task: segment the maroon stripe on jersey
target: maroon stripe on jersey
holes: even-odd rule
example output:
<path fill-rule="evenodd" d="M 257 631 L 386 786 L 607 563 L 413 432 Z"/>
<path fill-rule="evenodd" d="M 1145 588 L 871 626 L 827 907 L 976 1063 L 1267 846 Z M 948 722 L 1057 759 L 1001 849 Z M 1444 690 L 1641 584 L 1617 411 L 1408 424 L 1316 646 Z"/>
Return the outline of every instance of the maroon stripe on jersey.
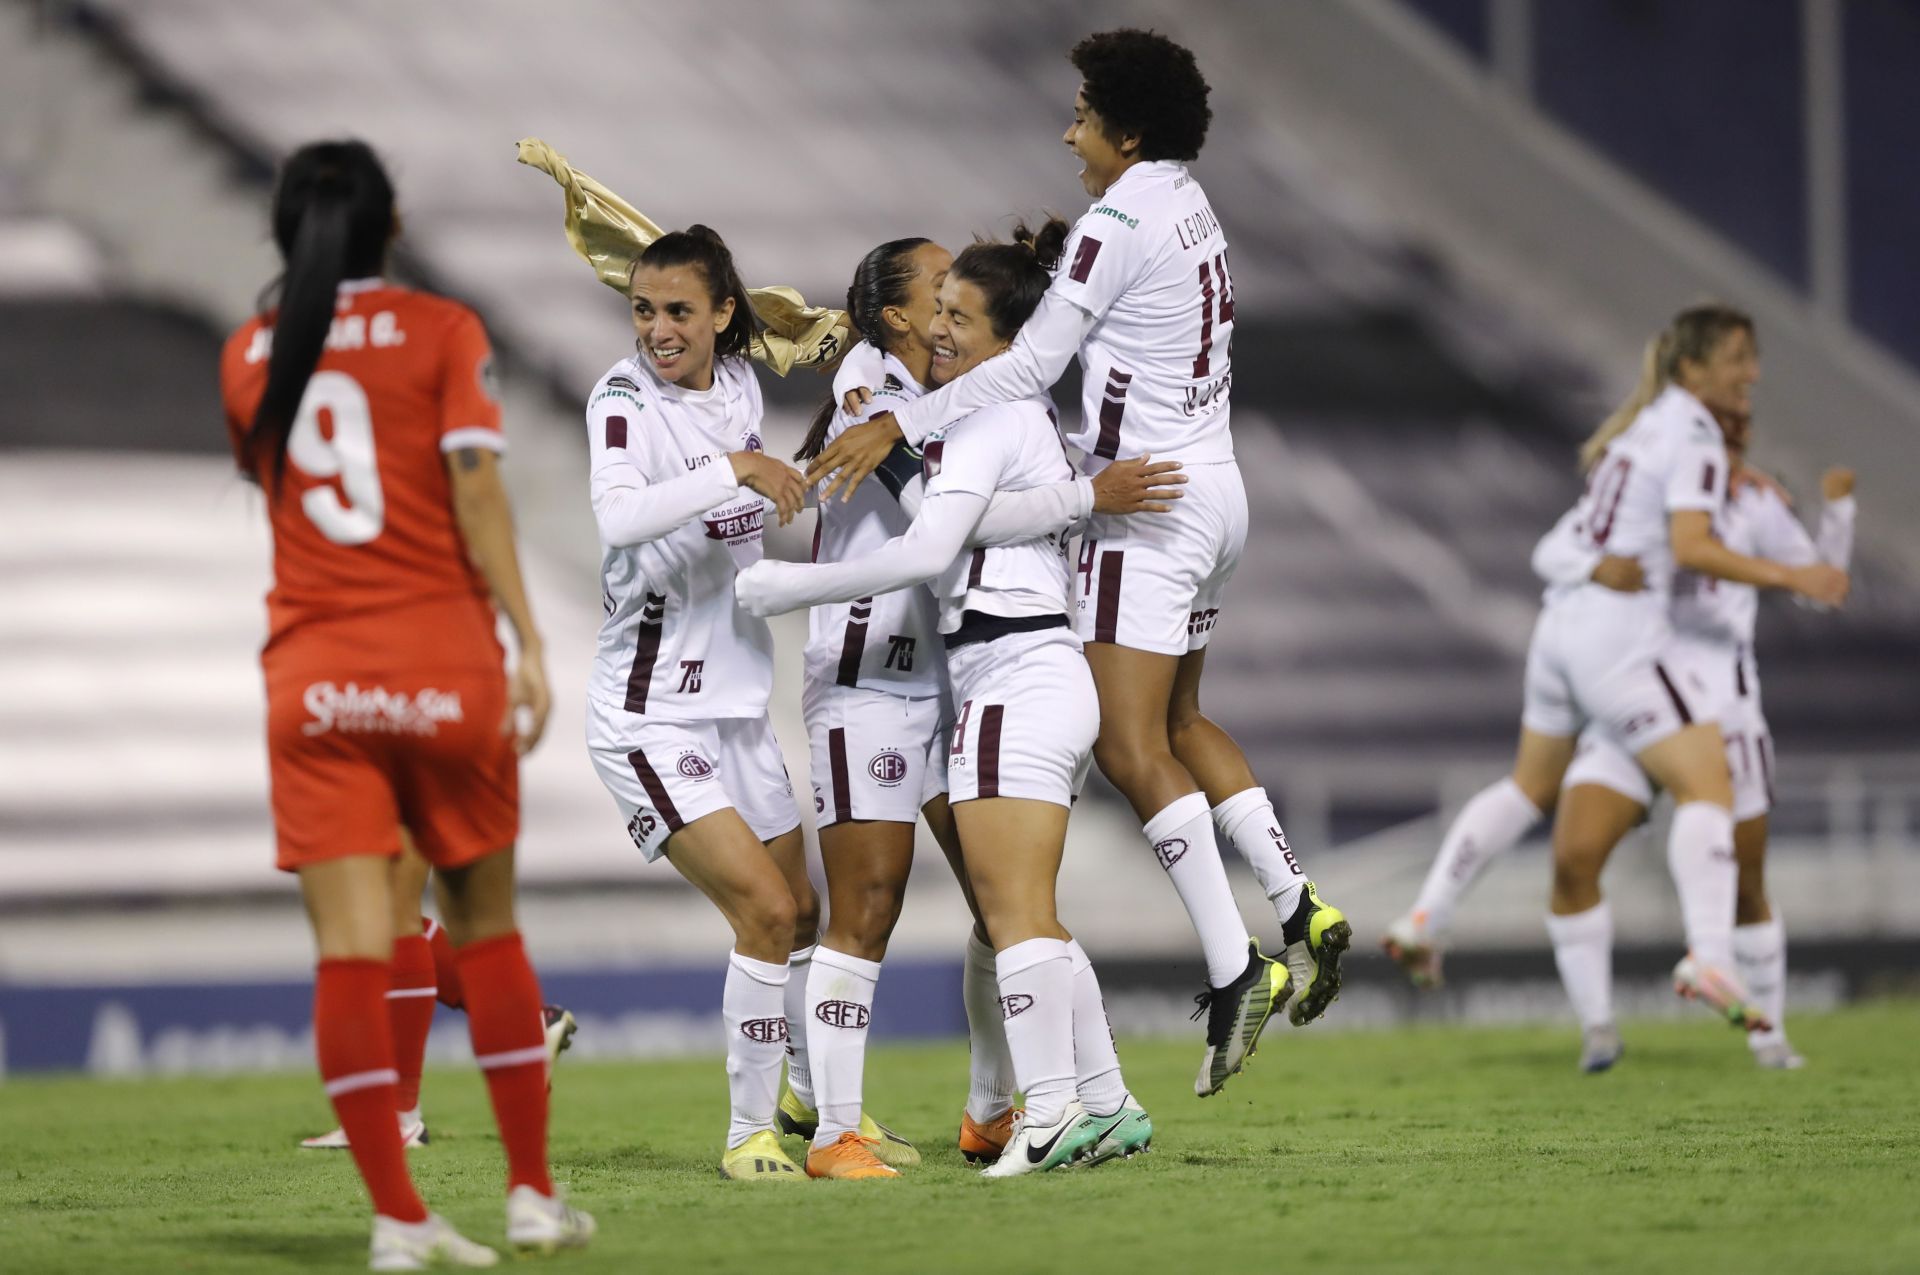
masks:
<path fill-rule="evenodd" d="M 1004 706 L 990 705 L 984 708 L 980 718 L 977 753 L 977 797 L 990 798 L 999 796 L 1000 770 L 1000 753 Z"/>
<path fill-rule="evenodd" d="M 1744 652 L 1735 656 L 1736 690 L 1739 697 L 1744 698 L 1749 694 L 1746 676 Z"/>
<path fill-rule="evenodd" d="M 661 778 L 641 750 L 636 750 L 628 755 L 630 763 L 654 807 L 665 821 L 670 832 L 677 832 L 684 824 Z"/>
<path fill-rule="evenodd" d="M 1711 462 L 1703 463 L 1702 485 L 1701 489 L 1703 493 L 1712 493 L 1715 489 L 1715 484 L 1717 476 L 1717 466 Z"/>
<path fill-rule="evenodd" d="M 836 684 L 848 687 L 857 687 L 873 599 L 869 597 L 854 601 L 851 607 L 845 629 L 836 680 Z"/>
<path fill-rule="evenodd" d="M 610 448 L 627 448 L 628 424 L 625 416 L 609 416 L 605 423 L 605 447 Z"/>
<path fill-rule="evenodd" d="M 1655 662 L 1654 669 L 1683 724 L 1690 726 L 1693 722 L 1693 717 L 1687 706 L 1667 672 L 1659 662 Z"/>
<path fill-rule="evenodd" d="M 969 589 L 980 587 L 985 561 L 985 549 L 977 548 L 972 551 L 969 569 L 967 585 Z"/>
<path fill-rule="evenodd" d="M 1764 787 L 1770 807 L 1774 802 L 1773 762 L 1770 736 L 1763 731 L 1757 737 L 1755 742 L 1760 764 Z"/>
<path fill-rule="evenodd" d="M 1132 374 L 1116 369 L 1110 371 L 1099 413 L 1100 426 L 1095 448 L 1095 455 L 1108 459 L 1117 459 L 1120 442 L 1120 430 Z"/>
<path fill-rule="evenodd" d="M 666 597 L 649 592 L 647 596 L 636 635 L 636 650 L 628 681 L 625 710 L 642 714 L 645 710 L 655 663 L 658 657 L 662 638 Z"/>
<path fill-rule="evenodd" d="M 1117 624 L 1122 580 L 1124 551 L 1108 551 L 1102 554 L 1097 588 L 1098 596 L 1096 607 L 1095 642 L 1116 643 Z"/>
<path fill-rule="evenodd" d="M 813 563 L 817 563 L 822 536 L 823 520 L 816 510 L 816 524 L 812 539 L 809 561 Z"/>
<path fill-rule="evenodd" d="M 846 757 L 845 732 L 844 728 L 832 728 L 828 736 L 831 792 L 836 821 L 847 821 L 851 819 L 850 775 Z"/>
<path fill-rule="evenodd" d="M 1083 236 L 1078 246 L 1069 271 L 1070 277 L 1074 282 L 1083 283 L 1087 282 L 1094 263 L 1102 247 L 1102 242 L 1090 236 Z"/>

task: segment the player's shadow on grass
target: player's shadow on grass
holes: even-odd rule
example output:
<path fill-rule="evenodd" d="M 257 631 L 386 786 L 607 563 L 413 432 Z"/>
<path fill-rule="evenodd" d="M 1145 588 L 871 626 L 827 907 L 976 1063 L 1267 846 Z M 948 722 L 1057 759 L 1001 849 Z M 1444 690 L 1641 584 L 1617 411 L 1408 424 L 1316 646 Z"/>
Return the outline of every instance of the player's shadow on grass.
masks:
<path fill-rule="evenodd" d="M 210 1252 L 257 1257 L 299 1267 L 334 1268 L 363 1266 L 367 1259 L 366 1226 L 357 1220 L 348 1228 L 317 1221 L 314 1231 L 301 1233 L 274 1232 L 243 1227 L 209 1228 L 172 1237 L 170 1243 L 202 1256 Z"/>

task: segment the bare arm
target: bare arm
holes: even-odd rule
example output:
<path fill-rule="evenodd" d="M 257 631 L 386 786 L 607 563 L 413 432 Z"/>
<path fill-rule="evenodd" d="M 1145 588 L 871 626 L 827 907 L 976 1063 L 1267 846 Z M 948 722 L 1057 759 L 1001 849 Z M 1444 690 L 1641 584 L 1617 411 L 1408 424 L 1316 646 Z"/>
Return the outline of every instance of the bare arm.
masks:
<path fill-rule="evenodd" d="M 544 648 L 527 598 L 518 561 L 510 501 L 500 475 L 499 458 L 493 450 L 473 447 L 458 449 L 447 456 L 454 515 L 472 561 L 486 581 L 496 604 L 514 630 L 519 650 L 510 682 L 509 708 L 501 732 L 514 734 L 516 751 L 524 755 L 540 741 L 552 703 L 544 665 Z M 520 708 L 528 710 L 524 728 L 516 720 Z"/>
<path fill-rule="evenodd" d="M 1676 565 L 1701 574 L 1757 587 L 1785 589 L 1829 606 L 1838 606 L 1847 592 L 1847 574 L 1822 564 L 1797 567 L 1735 553 L 1713 535 L 1710 512 L 1702 510 L 1677 510 L 1670 515 L 1670 537 Z"/>

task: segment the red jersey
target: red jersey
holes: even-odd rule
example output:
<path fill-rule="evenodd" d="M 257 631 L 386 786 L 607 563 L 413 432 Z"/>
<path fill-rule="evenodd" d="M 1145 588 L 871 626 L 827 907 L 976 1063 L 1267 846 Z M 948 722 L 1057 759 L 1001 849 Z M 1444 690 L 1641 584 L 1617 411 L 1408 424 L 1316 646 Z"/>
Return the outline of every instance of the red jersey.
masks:
<path fill-rule="evenodd" d="M 301 401 L 288 445 L 283 479 L 276 491 L 269 471 L 262 476 L 274 541 L 274 586 L 268 596 L 269 634 L 261 659 L 269 672 L 379 672 L 426 668 L 501 667 L 488 588 L 470 558 L 455 519 L 444 454 L 467 447 L 504 450 L 490 347 L 479 317 L 458 302 L 369 279 L 342 283 L 327 344 Z M 271 314 L 250 320 L 230 337 L 222 354 L 222 400 L 236 457 L 265 387 L 273 331 Z"/>

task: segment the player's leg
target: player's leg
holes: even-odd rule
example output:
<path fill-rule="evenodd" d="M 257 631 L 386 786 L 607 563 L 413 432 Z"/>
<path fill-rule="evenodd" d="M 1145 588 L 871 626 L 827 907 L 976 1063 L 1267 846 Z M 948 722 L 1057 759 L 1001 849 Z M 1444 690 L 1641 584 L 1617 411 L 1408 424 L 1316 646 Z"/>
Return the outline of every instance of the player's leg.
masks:
<path fill-rule="evenodd" d="M 1012 1132 L 1016 1083 L 1001 1010 L 994 953 L 967 871 L 949 799 L 943 791 L 928 800 L 921 812 L 956 877 L 974 921 L 966 943 L 962 988 L 969 1035 L 969 1088 L 957 1143 L 968 1163 L 990 1162 L 999 1156 Z M 937 747 L 941 755 L 947 751 L 943 736 Z"/>
<path fill-rule="evenodd" d="M 1351 928 L 1339 910 L 1323 903 L 1288 841 L 1265 789 L 1258 785 L 1243 752 L 1229 735 L 1201 712 L 1199 694 L 1207 649 L 1202 645 L 1179 659 L 1169 713 L 1170 738 L 1176 755 L 1202 785 L 1217 829 L 1248 861 L 1280 920 L 1293 985 L 1288 1016 L 1298 1026 L 1317 1019 L 1339 994 L 1341 960 L 1351 940 Z M 1217 606 L 1195 613 L 1212 617 Z M 1217 589 L 1204 597 L 1218 599 Z"/>
<path fill-rule="evenodd" d="M 723 1174 L 740 1180 L 799 1181 L 803 1175 L 780 1147 L 774 1132 L 776 1100 L 790 1030 L 785 1001 L 800 908 L 788 875 L 737 811 L 728 806 L 687 822 L 667 839 L 664 857 L 717 907 L 735 934 L 721 1003 L 727 1032 L 730 1114 Z"/>
<path fill-rule="evenodd" d="M 1610 908 L 1600 893 L 1600 875 L 1614 848 L 1643 818 L 1652 795 L 1644 777 L 1622 751 L 1602 740 L 1588 747 L 1568 773 L 1566 786 L 1559 799 L 1553 831 L 1553 880 L 1546 926 L 1554 951 L 1556 965 L 1582 1031 L 1581 1071 L 1592 1073 L 1605 1071 L 1617 1061 L 1623 1051 L 1612 1010 L 1612 965 L 1613 923 Z"/>
<path fill-rule="evenodd" d="M 1762 812 L 1735 824 L 1734 842 L 1738 874 L 1733 944 L 1736 961 L 1748 991 L 1770 1022 L 1767 1029 L 1750 1033 L 1748 1039 L 1755 1061 L 1765 1068 L 1789 1070 L 1805 1066 L 1805 1059 L 1789 1044 L 1784 1027 L 1787 944 L 1783 919 L 1770 902 L 1765 885 L 1765 857 L 1768 840 L 1768 815 Z"/>
<path fill-rule="evenodd" d="M 1077 1100 L 1073 958 L 1069 933 L 1059 924 L 1055 907 L 1055 885 L 1064 847 L 1068 808 L 1051 802 L 1020 798 L 997 797 L 958 801 L 954 812 L 969 875 L 996 953 L 996 969 L 1009 1048 L 1027 1107 L 1004 1153 L 985 1172 L 991 1176 L 1007 1176 L 1069 1164 L 1092 1150 L 1100 1135 Z"/>

